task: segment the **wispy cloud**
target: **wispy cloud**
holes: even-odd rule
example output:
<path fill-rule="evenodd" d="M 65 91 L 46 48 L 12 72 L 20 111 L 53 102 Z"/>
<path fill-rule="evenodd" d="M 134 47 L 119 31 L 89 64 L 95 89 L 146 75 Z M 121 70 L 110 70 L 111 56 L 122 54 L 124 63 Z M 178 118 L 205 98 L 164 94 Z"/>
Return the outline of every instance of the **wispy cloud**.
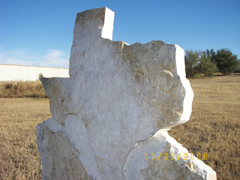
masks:
<path fill-rule="evenodd" d="M 48 64 L 55 67 L 55 66 L 58 67 L 68 67 L 69 65 L 69 60 L 65 58 L 65 53 L 63 51 L 57 50 L 49 50 L 48 53 L 43 56 L 42 60 L 44 64 Z"/>
<path fill-rule="evenodd" d="M 0 49 L 4 47 L 6 46 L 2 44 L 0 44 L 0 45 Z"/>
<path fill-rule="evenodd" d="M 39 56 L 35 56 L 29 55 L 28 50 L 24 49 L 18 49 L 7 51 L 3 51 L 0 47 L 0 64 L 6 64 L 25 65 L 39 66 L 52 67 L 57 67 L 68 68 L 69 66 L 69 61 L 67 57 L 66 59 L 66 53 L 60 50 L 48 50 L 45 55 Z M 1 44 L 0 46 L 1 48 Z"/>

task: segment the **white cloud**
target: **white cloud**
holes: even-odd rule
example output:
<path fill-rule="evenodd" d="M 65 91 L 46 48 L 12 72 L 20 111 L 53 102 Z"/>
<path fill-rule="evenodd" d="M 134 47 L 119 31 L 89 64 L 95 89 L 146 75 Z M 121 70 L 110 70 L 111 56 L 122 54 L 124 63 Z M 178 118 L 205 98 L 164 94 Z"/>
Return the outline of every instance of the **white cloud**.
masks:
<path fill-rule="evenodd" d="M 52 67 L 52 66 L 57 67 L 68 67 L 69 65 L 69 60 L 64 57 L 65 55 L 66 54 L 62 51 L 58 50 L 49 50 L 47 54 L 45 54 L 42 58 L 42 62 L 43 64 L 47 64 Z"/>
<path fill-rule="evenodd" d="M 24 49 L 17 49 L 9 51 L 3 51 L 0 47 L 0 64 L 6 64 L 25 65 L 39 66 L 52 67 L 57 67 L 68 68 L 69 66 L 69 61 L 67 57 L 66 59 L 66 53 L 60 50 L 48 50 L 47 53 L 39 57 L 29 55 L 28 50 Z M 1 48 L 1 44 L 0 46 Z"/>

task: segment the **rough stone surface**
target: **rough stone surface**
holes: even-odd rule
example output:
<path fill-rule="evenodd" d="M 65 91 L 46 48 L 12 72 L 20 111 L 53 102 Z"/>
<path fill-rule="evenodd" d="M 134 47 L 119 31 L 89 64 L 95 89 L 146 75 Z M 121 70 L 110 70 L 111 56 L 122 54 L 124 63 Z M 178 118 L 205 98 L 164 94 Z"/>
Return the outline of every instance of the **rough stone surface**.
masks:
<path fill-rule="evenodd" d="M 192 179 L 216 179 L 216 172 L 195 157 L 192 161 L 189 152 L 168 135 L 167 131 L 172 127 L 188 121 L 191 113 L 193 94 L 189 81 L 185 78 L 184 51 L 177 45 L 170 45 L 160 41 L 155 41 L 145 44 L 136 43 L 131 46 L 121 41 L 117 42 L 111 41 L 113 28 L 114 13 L 107 8 L 100 8 L 78 13 L 76 21 L 70 59 L 70 78 L 57 78 L 41 79 L 50 101 L 50 106 L 52 118 L 37 126 L 38 132 L 37 136 L 38 148 L 42 160 L 43 172 L 42 179 L 71 179 L 124 180 L 167 179 L 171 180 Z M 166 153 L 175 155 L 175 160 L 165 160 L 163 155 L 159 160 L 150 158 L 151 153 L 157 155 Z M 145 161 L 145 153 L 149 153 L 149 158 Z"/>

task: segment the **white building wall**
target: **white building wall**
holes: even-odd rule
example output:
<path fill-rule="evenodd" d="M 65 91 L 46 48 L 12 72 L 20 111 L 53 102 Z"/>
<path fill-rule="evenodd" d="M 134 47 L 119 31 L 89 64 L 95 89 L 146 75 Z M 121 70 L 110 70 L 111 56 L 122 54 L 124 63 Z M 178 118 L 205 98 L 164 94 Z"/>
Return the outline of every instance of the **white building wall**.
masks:
<path fill-rule="evenodd" d="M 14 65 L 10 65 L 0 64 L 0 81 L 34 81 L 38 79 L 39 78 L 39 74 L 41 74 L 45 77 L 51 78 L 52 77 L 69 77 L 69 69 L 67 68 L 58 68 L 46 67 L 30 66 Z"/>
<path fill-rule="evenodd" d="M 60 69 L 59 67 L 59 73 L 61 76 L 59 77 L 69 77 L 69 68 L 68 70 L 68 71 L 67 71 L 63 69 Z"/>

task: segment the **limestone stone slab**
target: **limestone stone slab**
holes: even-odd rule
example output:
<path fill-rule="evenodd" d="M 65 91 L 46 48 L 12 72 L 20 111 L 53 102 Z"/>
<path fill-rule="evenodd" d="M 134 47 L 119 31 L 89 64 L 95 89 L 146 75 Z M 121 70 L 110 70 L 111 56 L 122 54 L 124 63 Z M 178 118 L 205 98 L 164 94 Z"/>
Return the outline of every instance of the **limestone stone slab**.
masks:
<path fill-rule="evenodd" d="M 172 127 L 188 121 L 190 117 L 192 109 L 193 92 L 185 74 L 184 51 L 180 46 L 159 41 L 153 41 L 146 44 L 137 43 L 129 45 L 121 41 L 116 42 L 112 41 L 114 13 L 106 7 L 82 12 L 77 15 L 74 31 L 73 43 L 70 58 L 70 78 L 43 78 L 42 82 L 49 99 L 52 118 L 37 126 L 38 132 L 37 136 L 38 142 L 38 148 L 41 156 L 43 167 L 43 179 L 58 179 L 58 177 L 66 177 L 66 179 L 131 180 L 144 179 L 216 179 L 216 173 L 209 167 L 199 160 L 191 160 L 189 153 L 185 159 L 182 155 L 189 152 L 168 135 L 167 131 Z M 178 160 L 144 160 L 145 153 L 167 153 L 182 154 Z"/>

